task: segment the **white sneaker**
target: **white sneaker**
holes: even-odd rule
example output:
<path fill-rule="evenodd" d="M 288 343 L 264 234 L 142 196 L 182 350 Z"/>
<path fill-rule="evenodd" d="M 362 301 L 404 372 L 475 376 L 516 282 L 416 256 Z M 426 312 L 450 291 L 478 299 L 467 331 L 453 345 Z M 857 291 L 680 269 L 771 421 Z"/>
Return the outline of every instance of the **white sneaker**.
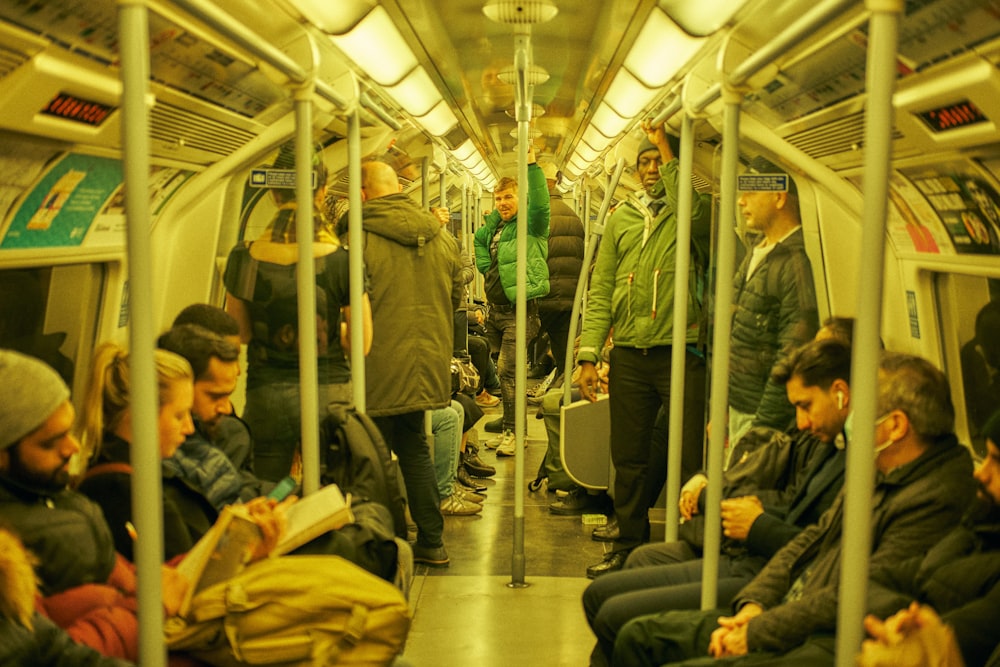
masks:
<path fill-rule="evenodd" d="M 516 450 L 516 441 L 515 434 L 511 431 L 506 431 L 503 435 L 496 452 L 496 456 L 515 456 Z"/>

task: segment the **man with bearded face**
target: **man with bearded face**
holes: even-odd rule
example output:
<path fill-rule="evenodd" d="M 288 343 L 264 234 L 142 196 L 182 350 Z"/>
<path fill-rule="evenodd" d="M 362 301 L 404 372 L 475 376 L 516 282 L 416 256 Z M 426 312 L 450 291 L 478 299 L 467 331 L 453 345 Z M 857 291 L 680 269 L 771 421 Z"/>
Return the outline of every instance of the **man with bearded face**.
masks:
<path fill-rule="evenodd" d="M 76 416 L 68 387 L 54 370 L 38 359 L 0 348 L 0 522 L 9 524 L 38 559 L 39 592 L 44 596 L 39 606 L 77 642 L 88 646 L 105 655 L 136 661 L 138 654 L 138 626 L 136 614 L 136 583 L 134 569 L 115 552 L 111 531 L 98 505 L 67 486 L 70 479 L 70 460 L 81 448 L 71 430 Z M 165 568 L 163 581 L 164 603 L 167 614 L 175 613 L 185 588 L 176 572 Z"/>

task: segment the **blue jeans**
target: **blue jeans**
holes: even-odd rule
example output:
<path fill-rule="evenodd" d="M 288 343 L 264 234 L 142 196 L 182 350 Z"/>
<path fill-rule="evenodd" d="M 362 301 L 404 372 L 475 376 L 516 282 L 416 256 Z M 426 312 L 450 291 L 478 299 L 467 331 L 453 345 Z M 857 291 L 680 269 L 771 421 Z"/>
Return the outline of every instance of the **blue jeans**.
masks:
<path fill-rule="evenodd" d="M 439 497 L 443 499 L 451 495 L 456 474 L 462 434 L 462 407 L 458 402 L 453 400 L 450 406 L 432 411 L 432 432 L 434 440 L 434 463 L 435 475 Z"/>
<path fill-rule="evenodd" d="M 258 478 L 275 482 L 279 481 L 289 474 L 295 454 L 301 441 L 301 404 L 299 384 L 295 382 L 278 382 L 247 389 L 243 419 L 248 426 L 253 440 L 254 472 Z M 326 406 L 332 402 L 352 402 L 351 383 L 339 384 L 321 384 L 318 388 L 319 406 L 319 420 L 324 419 Z"/>

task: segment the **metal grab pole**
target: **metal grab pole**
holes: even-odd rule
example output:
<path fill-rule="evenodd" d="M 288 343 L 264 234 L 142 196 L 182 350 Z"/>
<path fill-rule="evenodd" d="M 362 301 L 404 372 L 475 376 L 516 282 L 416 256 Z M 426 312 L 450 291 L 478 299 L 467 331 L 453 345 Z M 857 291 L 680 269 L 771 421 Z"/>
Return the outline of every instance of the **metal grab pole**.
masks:
<path fill-rule="evenodd" d="M 348 195 L 349 199 L 348 222 L 348 238 L 350 283 L 351 323 L 351 365 L 352 389 L 355 408 L 360 412 L 366 412 L 366 374 L 364 344 L 364 261 L 362 243 L 361 158 L 361 142 L 359 109 L 355 106 L 348 114 Z"/>
<path fill-rule="evenodd" d="M 526 294 L 527 290 L 526 270 L 528 227 L 528 173 L 527 156 L 530 137 L 531 103 L 533 88 L 529 80 L 529 71 L 531 60 L 530 27 L 519 26 L 515 35 L 516 113 L 518 140 L 517 172 L 519 221 L 516 230 L 516 255 L 517 259 L 515 311 L 516 340 L 515 345 L 515 483 L 513 529 L 512 576 L 510 586 L 525 586 L 524 522 L 524 440 L 526 436 L 526 345 L 525 334 L 527 314 Z"/>
<path fill-rule="evenodd" d="M 890 168 L 893 115 L 892 97 L 895 88 L 899 17 L 903 10 L 902 0 L 869 0 L 867 4 L 871 11 L 867 68 L 867 90 L 861 260 L 862 271 L 861 284 L 868 286 L 859 292 L 851 371 L 852 404 L 854 408 L 853 438 L 847 453 L 841 565 L 838 609 L 836 662 L 839 667 L 853 665 L 864 635 L 862 621 L 866 609 L 867 587 L 872 539 L 870 524 L 874 478 L 874 447 L 883 274 L 888 181 Z"/>
<path fill-rule="evenodd" d="M 606 218 L 613 195 L 616 190 L 625 166 L 625 158 L 619 158 L 603 200 L 597 219 L 593 225 L 589 225 L 589 215 L 585 220 L 586 240 L 584 257 L 580 276 L 577 283 L 570 320 L 570 326 L 564 362 L 563 389 L 563 406 L 572 403 L 571 381 L 574 359 L 574 345 L 580 323 L 580 315 L 583 308 L 583 301 L 587 288 L 590 267 L 599 239 L 603 233 Z M 589 204 L 589 189 L 586 196 Z"/>
<path fill-rule="evenodd" d="M 701 604 L 703 610 L 717 607 L 717 588 L 719 553 L 721 542 L 721 511 L 723 462 L 728 416 L 728 384 L 730 361 L 731 318 L 727 314 L 732 312 L 734 288 L 731 278 L 735 271 L 736 174 L 739 152 L 739 130 L 741 94 L 727 92 L 724 116 L 719 217 L 717 229 L 716 286 L 713 308 L 716 314 L 713 334 L 711 371 L 710 422 L 714 424 L 709 441 L 707 461 L 708 485 L 705 490 L 706 506 L 704 537 L 704 557 Z"/>
<path fill-rule="evenodd" d="M 314 234 L 312 172 L 313 151 L 312 138 L 312 86 L 304 86 L 295 92 L 296 128 L 295 146 L 296 164 L 296 243 L 298 250 L 297 277 L 298 311 L 298 327 L 300 332 L 316 331 L 316 294 L 315 263 L 313 249 Z M 303 471 L 303 493 L 307 495 L 319 490 L 319 414 L 317 348 L 315 336 L 299 336 L 300 424 Z"/>
<path fill-rule="evenodd" d="M 684 444 L 684 409 L 687 331 L 688 322 L 687 317 L 690 278 L 692 223 L 692 183 L 694 139 L 691 116 L 685 114 L 682 120 L 679 161 L 676 224 L 675 278 L 673 312 L 673 335 L 671 351 L 671 365 L 666 490 L 665 542 L 677 541 L 679 514 L 677 500 L 679 496 L 682 452 Z"/>
<path fill-rule="evenodd" d="M 152 270 L 148 178 L 150 169 L 149 122 L 146 105 L 149 76 L 148 11 L 141 1 L 119 3 L 118 32 L 121 54 L 123 167 L 127 231 L 129 314 L 131 409 L 133 433 L 131 460 L 133 467 L 131 493 L 134 519 L 139 537 L 136 543 L 135 558 L 137 569 L 138 601 L 139 665 L 161 667 L 166 663 L 163 635 L 163 611 L 160 573 L 163 561 L 162 475 L 158 437 L 158 408 L 157 379 L 154 361 L 154 333 L 152 310 Z"/>

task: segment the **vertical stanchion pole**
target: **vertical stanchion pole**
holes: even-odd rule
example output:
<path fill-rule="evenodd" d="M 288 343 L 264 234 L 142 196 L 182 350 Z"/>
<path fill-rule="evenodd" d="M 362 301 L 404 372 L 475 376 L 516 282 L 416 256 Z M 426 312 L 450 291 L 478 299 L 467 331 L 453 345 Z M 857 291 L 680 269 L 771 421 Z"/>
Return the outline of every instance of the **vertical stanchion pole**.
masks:
<path fill-rule="evenodd" d="M 717 314 L 732 312 L 734 290 L 731 278 L 735 270 L 736 173 L 739 151 L 739 118 L 742 95 L 734 92 L 724 92 L 724 123 L 721 183 L 721 195 L 717 230 L 716 279 L 715 299 L 713 309 L 716 314 L 713 333 L 711 374 L 710 421 L 713 425 L 708 449 L 707 466 L 709 482 L 706 490 L 706 509 L 704 535 L 704 559 L 701 602 L 702 609 L 711 609 L 717 607 L 717 583 L 721 532 L 720 513 L 724 451 L 727 430 L 731 319 Z"/>
<path fill-rule="evenodd" d="M 841 566 L 838 609 L 836 662 L 839 667 L 853 665 L 864 635 L 862 623 L 867 601 L 868 561 L 872 544 L 870 524 L 874 481 L 874 449 L 881 314 L 888 179 L 891 160 L 893 113 L 892 99 L 895 88 L 899 17 L 903 10 L 902 0 L 869 0 L 866 4 L 871 11 L 867 63 L 867 87 L 861 253 L 862 276 L 859 284 L 866 286 L 858 294 L 857 316 L 852 354 L 851 382 L 854 426 L 852 440 L 847 452 Z"/>
<path fill-rule="evenodd" d="M 163 559 L 162 477 L 158 436 L 158 398 L 154 351 L 155 336 L 152 311 L 152 286 L 149 196 L 150 144 L 146 100 L 149 78 L 148 10 L 142 2 L 121 2 L 117 13 L 121 59 L 123 164 L 128 261 L 129 336 L 130 340 L 129 367 L 131 386 L 130 406 L 133 431 L 131 462 L 133 467 L 131 492 L 135 523 L 138 535 L 135 552 L 138 586 L 139 665 L 161 667 L 166 663 L 163 635 L 163 611 L 160 573 Z"/>

